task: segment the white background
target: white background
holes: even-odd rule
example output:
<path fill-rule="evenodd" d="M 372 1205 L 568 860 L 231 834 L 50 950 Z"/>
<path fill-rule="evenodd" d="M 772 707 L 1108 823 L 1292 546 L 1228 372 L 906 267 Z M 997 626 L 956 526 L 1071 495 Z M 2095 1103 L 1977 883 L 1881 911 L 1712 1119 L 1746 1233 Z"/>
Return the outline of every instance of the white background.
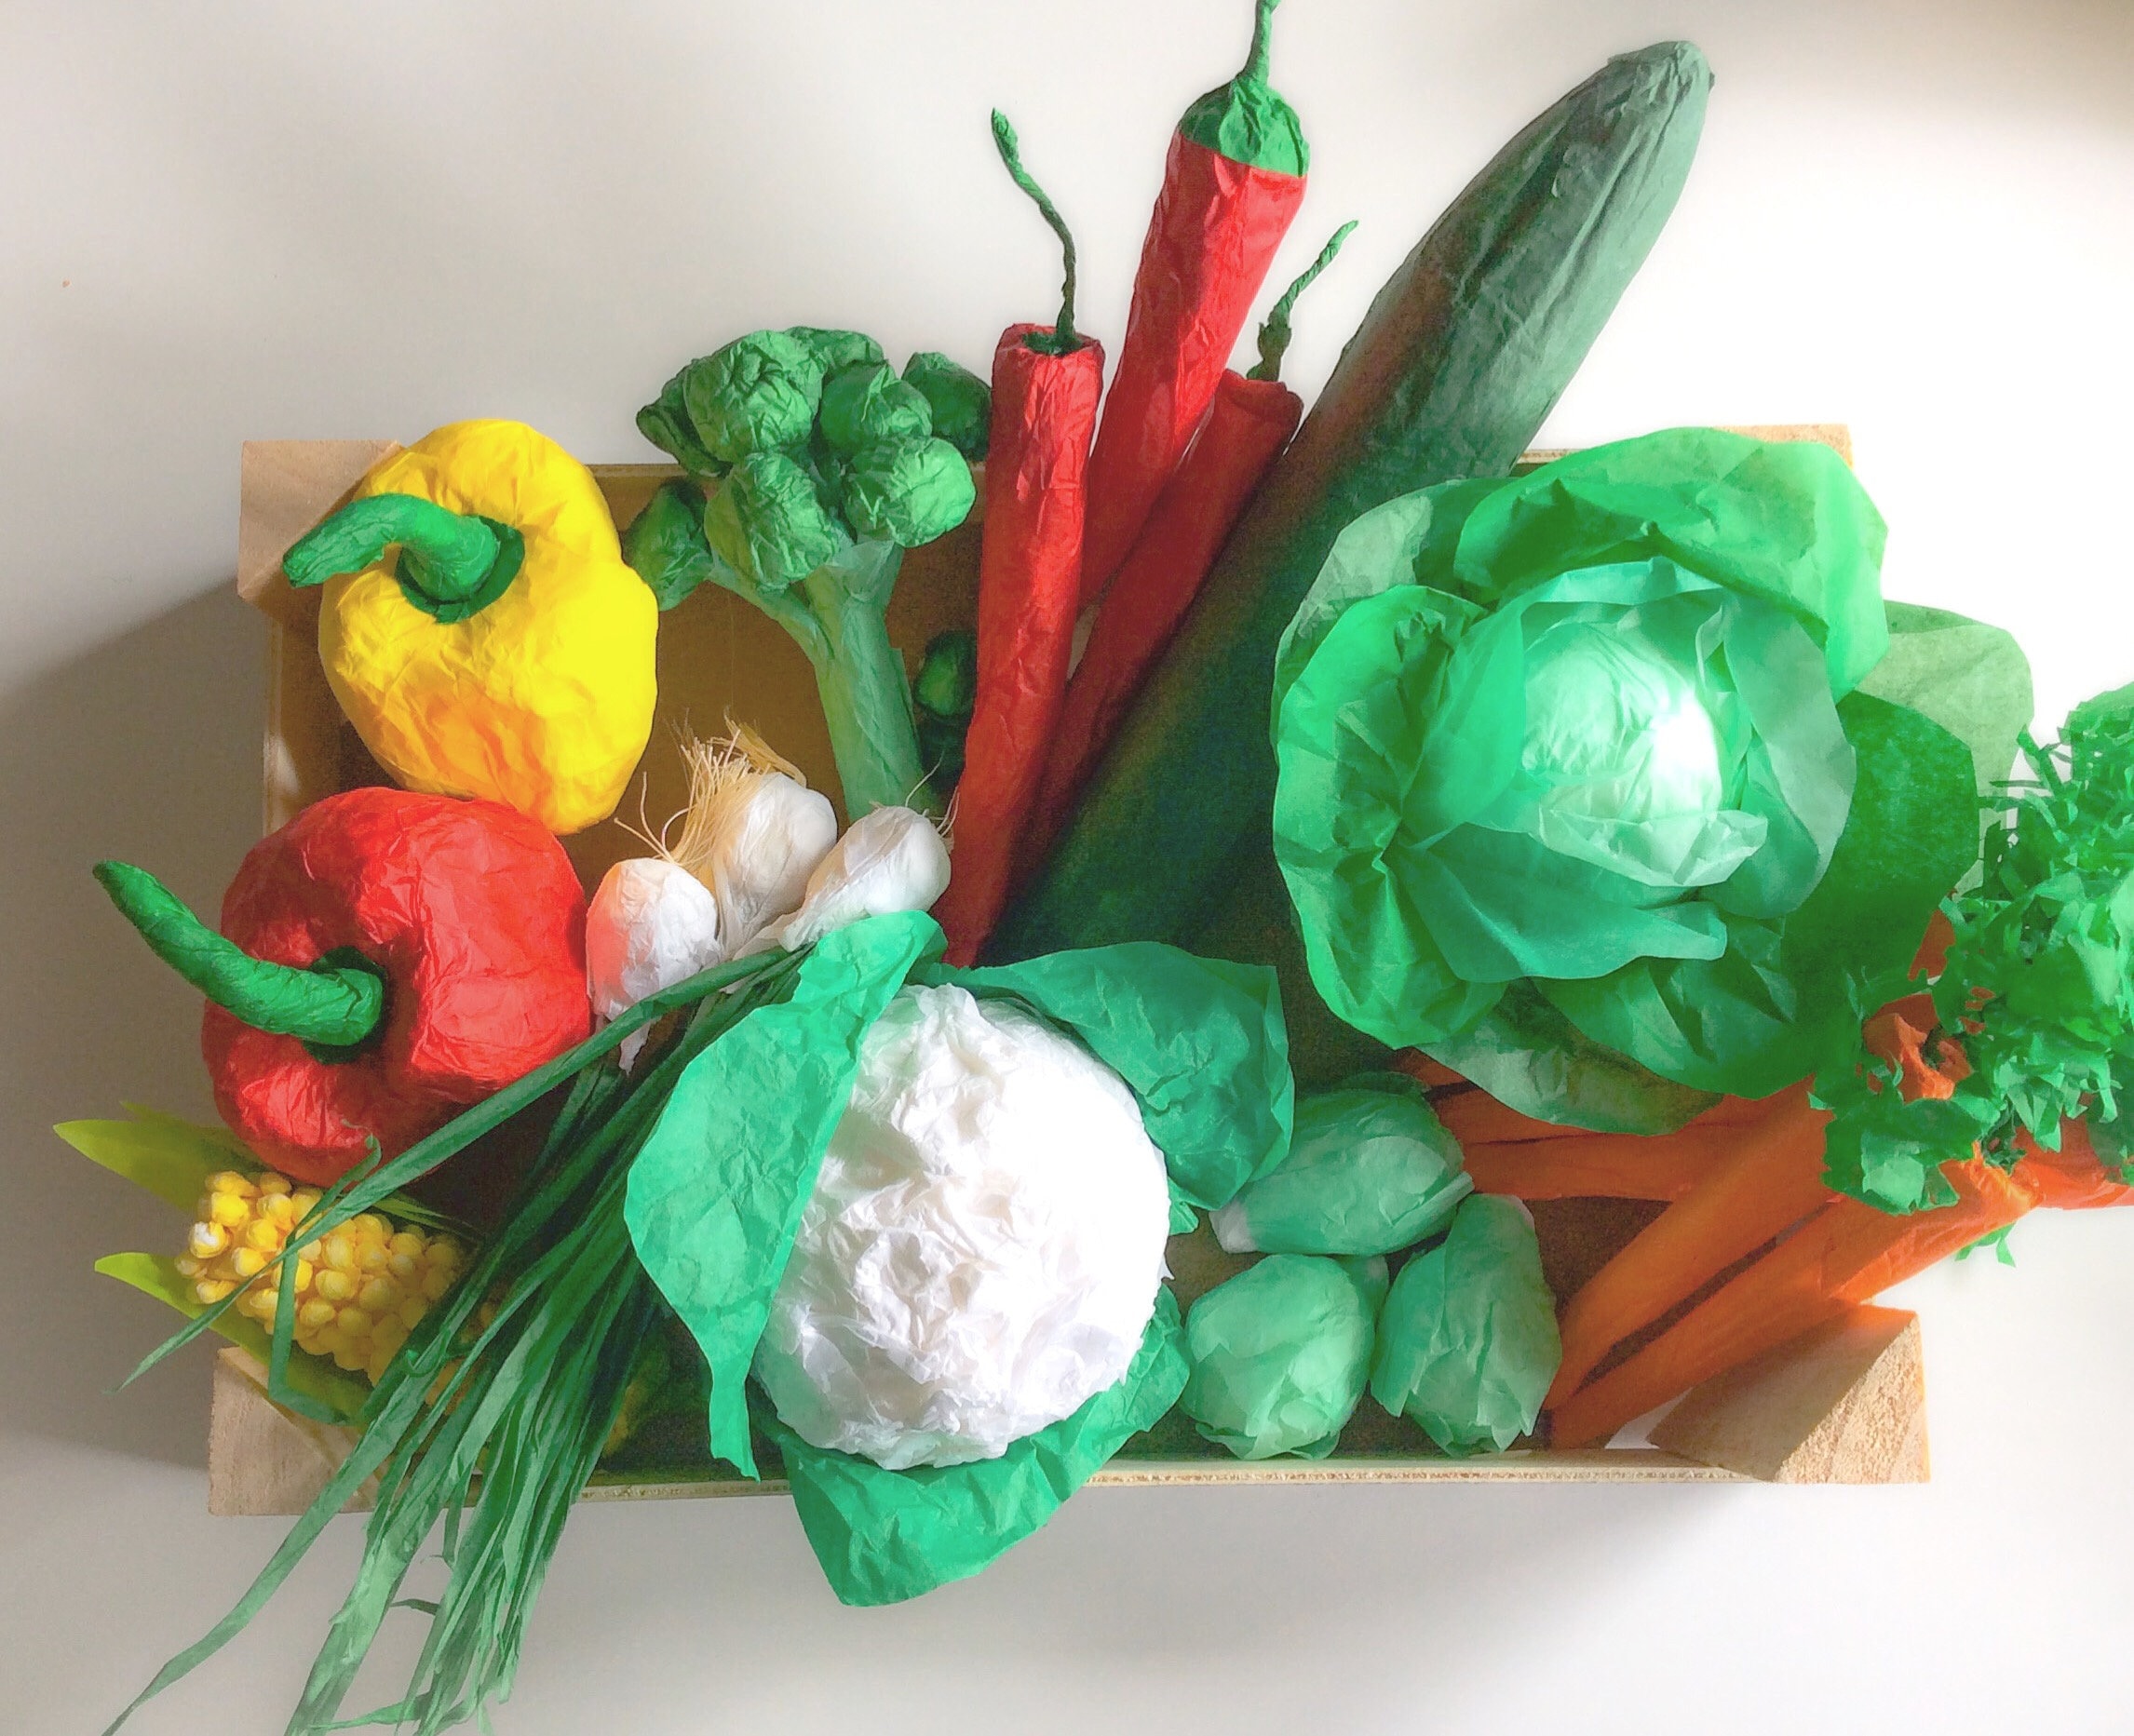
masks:
<path fill-rule="evenodd" d="M 240 439 L 415 434 L 469 414 L 526 418 L 590 460 L 650 459 L 630 417 L 680 361 L 758 324 L 843 323 L 982 364 L 1002 324 L 1052 314 L 1057 256 L 990 155 L 986 109 L 1006 107 L 1085 250 L 1085 324 L 1113 342 L 1172 120 L 1242 58 L 1246 1 L 720 0 L 589 6 L 5 4 L 0 15 L 0 1728 L 90 1730 L 241 1592 L 282 1525 L 203 1514 L 207 1363 L 190 1355 L 117 1396 L 108 1391 L 170 1322 L 88 1269 L 101 1252 L 171 1244 L 165 1208 L 71 1156 L 45 1128 L 132 1100 L 204 1112 L 192 1000 L 126 934 L 86 874 L 107 854 L 148 863 L 209 908 L 256 828 L 262 628 L 230 596 Z M 2134 1220 L 2028 1220 L 2013 1271 L 1973 1259 L 1906 1287 L 1927 1329 L 1936 1481 L 1925 1489 L 1603 1488 L 1091 1492 L 983 1578 L 887 1612 L 840 1610 L 781 1500 L 592 1509 L 574 1518 L 543 1601 L 505 1732 L 1022 1730 L 2098 1730 L 2127 1729 Z M 1686 422 L 1850 421 L 1864 478 L 1892 523 L 1887 588 L 2016 628 L 2036 664 L 2042 716 L 2134 674 L 2134 564 L 2121 433 L 2134 380 L 2134 9 L 2112 1 L 1290 0 L 1276 63 L 1316 150 L 1292 261 L 1349 215 L 1363 227 L 1301 310 L 1290 377 L 1315 389 L 1373 290 L 1448 198 L 1516 128 L 1613 51 L 1689 34 L 1718 70 L 1702 156 L 1671 225 L 1546 431 L 1565 444 Z M 142 1716 L 137 1729 L 233 1736 L 278 1729 L 358 1544 L 347 1520 L 242 1641 Z"/>

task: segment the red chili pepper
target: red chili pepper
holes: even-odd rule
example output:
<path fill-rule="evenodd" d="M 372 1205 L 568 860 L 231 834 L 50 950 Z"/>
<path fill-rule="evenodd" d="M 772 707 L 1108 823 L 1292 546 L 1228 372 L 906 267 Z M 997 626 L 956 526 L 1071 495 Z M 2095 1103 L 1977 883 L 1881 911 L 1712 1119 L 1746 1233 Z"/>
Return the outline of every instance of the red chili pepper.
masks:
<path fill-rule="evenodd" d="M 1102 346 L 1075 333 L 1074 325 L 1074 249 L 1063 219 L 1020 164 L 1013 128 L 997 111 L 992 117 L 996 145 L 1018 186 L 1031 196 L 1062 243 L 1065 269 L 1061 309 L 1055 326 L 1016 325 L 1004 331 L 994 355 L 979 606 L 977 691 L 956 802 L 951 884 L 933 910 L 947 935 L 950 963 L 972 963 L 1006 902 L 1016 836 L 1033 797 L 1064 696 L 1078 600 L 1084 531 L 1084 479 L 1101 388 Z"/>
<path fill-rule="evenodd" d="M 508 806 L 371 787 L 320 800 L 249 852 L 225 895 L 218 936 L 145 871 L 116 862 L 97 865 L 97 878 L 155 951 L 209 997 L 201 1043 L 221 1114 L 266 1163 L 301 1180 L 325 1186 L 363 1158 L 371 1138 L 390 1158 L 474 1103 L 582 1041 L 591 1029 L 584 958 L 585 899 L 566 854 L 546 828 Z"/>
<path fill-rule="evenodd" d="M 1258 291 L 1303 197 L 1309 153 L 1294 112 L 1267 84 L 1269 24 L 1277 0 L 1259 0 L 1249 61 L 1236 79 L 1193 103 L 1171 139 L 1165 175 L 1137 271 L 1127 331 L 1089 466 L 1089 515 L 1082 587 L 1082 601 L 1094 600 L 1113 579 L 1209 408 Z"/>
<path fill-rule="evenodd" d="M 1278 380 L 1280 362 L 1290 338 L 1290 316 L 1299 296 L 1336 256 L 1354 222 L 1344 225 L 1278 301 L 1258 335 L 1262 360 L 1246 376 L 1226 370 L 1206 419 L 1101 603 L 1083 657 L 1074 669 L 1034 802 L 1018 841 L 1015 878 L 1019 884 L 1043 863 L 1080 794 L 1081 787 L 1155 661 L 1161 655 L 1263 476 L 1293 434 L 1302 416 L 1302 400 Z"/>

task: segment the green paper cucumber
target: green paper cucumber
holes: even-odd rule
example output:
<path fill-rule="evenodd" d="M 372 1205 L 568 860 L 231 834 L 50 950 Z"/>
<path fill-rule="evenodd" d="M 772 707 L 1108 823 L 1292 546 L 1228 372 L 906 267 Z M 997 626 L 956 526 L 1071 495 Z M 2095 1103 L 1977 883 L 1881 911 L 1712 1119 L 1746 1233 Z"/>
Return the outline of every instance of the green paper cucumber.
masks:
<path fill-rule="evenodd" d="M 1461 194 L 1382 289 L 1299 435 L 1270 473 L 1119 733 L 1047 868 L 994 933 L 993 953 L 1010 959 L 1116 940 L 1182 940 L 1209 917 L 1248 852 L 1265 855 L 1276 773 L 1268 724 L 1276 646 L 1341 529 L 1370 507 L 1452 477 L 1506 475 L 1533 437 L 1652 246 L 1682 188 L 1701 129 L 1710 70 L 1694 45 L 1668 42 L 1614 60 L 1526 127 Z"/>

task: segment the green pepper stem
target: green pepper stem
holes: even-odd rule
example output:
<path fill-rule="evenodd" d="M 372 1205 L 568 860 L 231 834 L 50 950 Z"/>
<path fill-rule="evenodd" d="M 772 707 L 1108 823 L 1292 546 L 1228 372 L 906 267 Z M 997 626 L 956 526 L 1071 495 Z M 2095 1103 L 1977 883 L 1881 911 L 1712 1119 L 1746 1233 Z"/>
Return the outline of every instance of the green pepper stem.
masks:
<path fill-rule="evenodd" d="M 1076 279 L 1076 251 L 1073 236 L 1055 205 L 1023 166 L 1014 128 L 1000 110 L 992 112 L 992 127 L 996 148 L 1015 184 L 1035 203 L 1042 216 L 1059 238 L 1063 249 L 1064 267 L 1061 307 L 1049 342 L 1041 345 L 1033 342 L 1032 347 L 1051 354 L 1065 355 L 1082 347 L 1073 323 Z"/>
<path fill-rule="evenodd" d="M 92 872 L 111 898 L 159 958 L 209 999 L 246 1024 L 271 1033 L 292 1036 L 323 1048 L 354 1048 L 374 1033 L 384 1015 L 385 983 L 375 971 L 358 965 L 304 969 L 258 960 L 202 923 L 182 901 L 146 871 L 120 861 L 97 863 Z"/>
<path fill-rule="evenodd" d="M 298 540 L 284 557 L 283 568 L 292 586 L 308 586 L 337 575 L 359 572 L 375 564 L 388 547 L 398 545 L 403 552 L 399 576 L 439 604 L 461 603 L 474 598 L 490 580 L 503 545 L 489 523 L 410 494 L 382 493 L 350 502 Z"/>
<path fill-rule="evenodd" d="M 1261 359 L 1248 373 L 1248 379 L 1274 382 L 1279 379 L 1281 363 L 1292 335 L 1290 317 L 1300 296 L 1336 257 L 1347 236 L 1358 224 L 1352 219 L 1335 232 L 1310 265 L 1284 291 L 1259 330 L 1257 340 Z"/>
<path fill-rule="evenodd" d="M 1238 76 L 1240 80 L 1263 84 L 1267 82 L 1270 71 L 1271 34 L 1272 18 L 1279 0 L 1258 0 L 1253 33 L 1247 62 Z"/>

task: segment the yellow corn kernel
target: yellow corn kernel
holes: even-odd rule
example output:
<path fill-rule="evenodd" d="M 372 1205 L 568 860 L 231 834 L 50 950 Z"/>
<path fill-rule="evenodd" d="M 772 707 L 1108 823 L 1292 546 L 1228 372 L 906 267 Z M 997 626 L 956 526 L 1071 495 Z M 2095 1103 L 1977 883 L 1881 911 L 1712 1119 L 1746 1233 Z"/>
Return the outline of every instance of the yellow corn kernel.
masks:
<path fill-rule="evenodd" d="M 288 1196 L 293 1191 L 294 1184 L 290 1178 L 277 1172 L 267 1171 L 259 1178 L 256 1186 L 261 1196 Z"/>
<path fill-rule="evenodd" d="M 434 1302 L 439 1300 L 450 1291 L 456 1279 L 456 1273 L 447 1269 L 441 1269 L 433 1265 L 425 1272 L 422 1281 L 421 1291 L 425 1299 Z"/>
<path fill-rule="evenodd" d="M 430 1239 L 425 1251 L 425 1257 L 431 1266 L 456 1270 L 464 1256 L 464 1248 L 451 1236 L 441 1234 Z"/>
<path fill-rule="evenodd" d="M 338 1366 L 351 1372 L 365 1370 L 367 1357 L 344 1342 L 336 1341 L 331 1344 L 330 1352 Z"/>
<path fill-rule="evenodd" d="M 368 1212 L 358 1215 L 350 1223 L 360 1231 L 376 1236 L 382 1240 L 388 1238 L 394 1232 L 391 1224 L 383 1217 L 375 1213 Z"/>
<path fill-rule="evenodd" d="M 272 1323 L 277 1312 L 278 1299 L 277 1292 L 272 1287 L 261 1286 L 246 1290 L 237 1302 L 238 1311 L 264 1323 Z"/>
<path fill-rule="evenodd" d="M 210 1191 L 233 1194 L 249 1199 L 258 1191 L 255 1182 L 238 1171 L 227 1170 L 214 1173 L 208 1177 L 205 1184 Z"/>
<path fill-rule="evenodd" d="M 217 1223 L 233 1229 L 247 1223 L 253 1213 L 250 1199 L 226 1191 L 219 1191 L 211 1196 L 209 1217 Z"/>
<path fill-rule="evenodd" d="M 203 1278 L 196 1283 L 195 1291 L 198 1300 L 205 1305 L 211 1305 L 222 1301 L 236 1288 L 236 1285 L 226 1280 Z"/>
<path fill-rule="evenodd" d="M 301 1296 L 312 1289 L 316 1275 L 316 1269 L 311 1260 L 299 1257 L 296 1261 L 295 1288 Z"/>
<path fill-rule="evenodd" d="M 256 1218 L 245 1227 L 241 1238 L 244 1246 L 269 1255 L 279 1252 L 285 1241 L 284 1231 L 269 1218 Z"/>
<path fill-rule="evenodd" d="M 373 1276 L 382 1274 L 389 1269 L 390 1255 L 382 1241 L 369 1240 L 358 1245 L 358 1269 L 360 1272 Z"/>
<path fill-rule="evenodd" d="M 351 1301 L 357 1293 L 357 1280 L 349 1273 L 330 1266 L 317 1272 L 313 1286 L 315 1294 L 324 1301 L 336 1304 Z"/>
<path fill-rule="evenodd" d="M 399 1287 L 388 1277 L 374 1277 L 364 1283 L 358 1295 L 358 1303 L 374 1317 L 396 1312 L 403 1298 Z"/>
<path fill-rule="evenodd" d="M 205 1262 L 188 1254 L 177 1257 L 173 1262 L 175 1270 L 183 1277 L 194 1278 L 200 1276 L 206 1269 Z"/>
<path fill-rule="evenodd" d="M 302 1304 L 298 1312 L 297 1322 L 300 1329 L 320 1333 L 336 1320 L 338 1311 L 332 1301 L 314 1299 Z"/>
<path fill-rule="evenodd" d="M 297 1215 L 293 1203 L 287 1193 L 263 1196 L 257 1204 L 258 1221 L 272 1224 L 279 1234 L 286 1235 L 295 1223 Z"/>
<path fill-rule="evenodd" d="M 290 1196 L 299 1218 L 307 1216 L 317 1204 L 320 1197 L 320 1191 L 313 1188 L 298 1188 Z"/>
<path fill-rule="evenodd" d="M 357 1266 L 357 1247 L 354 1238 L 343 1231 L 337 1231 L 325 1239 L 320 1248 L 319 1258 L 328 1268 L 340 1272 L 353 1272 Z"/>
<path fill-rule="evenodd" d="M 257 1276 L 264 1270 L 267 1257 L 254 1247 L 241 1246 L 232 1250 L 227 1257 L 227 1266 L 231 1276 L 239 1280 L 249 1280 Z"/>
<path fill-rule="evenodd" d="M 401 1304 L 397 1316 L 403 1326 L 411 1330 L 417 1326 L 428 1311 L 429 1303 L 427 1299 L 419 1296 L 407 1298 Z"/>
<path fill-rule="evenodd" d="M 229 1243 L 227 1231 L 219 1224 L 209 1218 L 193 1224 L 188 1238 L 188 1250 L 195 1258 L 205 1260 L 214 1258 L 227 1249 Z"/>
<path fill-rule="evenodd" d="M 401 1229 L 388 1238 L 388 1247 L 395 1256 L 408 1256 L 419 1258 L 425 1254 L 426 1245 L 424 1237 L 420 1232 L 412 1229 Z"/>
<path fill-rule="evenodd" d="M 366 1339 L 370 1337 L 373 1325 L 372 1317 L 359 1306 L 344 1306 L 337 1316 L 337 1328 L 342 1337 L 352 1342 Z"/>
<path fill-rule="evenodd" d="M 388 1259 L 386 1271 L 390 1277 L 406 1287 L 418 1286 L 423 1270 L 423 1263 L 419 1258 L 395 1253 Z"/>
<path fill-rule="evenodd" d="M 371 1334 L 371 1342 L 374 1351 L 381 1351 L 389 1355 L 398 1351 L 406 1341 L 409 1335 L 407 1327 L 395 1316 L 377 1320 Z"/>

